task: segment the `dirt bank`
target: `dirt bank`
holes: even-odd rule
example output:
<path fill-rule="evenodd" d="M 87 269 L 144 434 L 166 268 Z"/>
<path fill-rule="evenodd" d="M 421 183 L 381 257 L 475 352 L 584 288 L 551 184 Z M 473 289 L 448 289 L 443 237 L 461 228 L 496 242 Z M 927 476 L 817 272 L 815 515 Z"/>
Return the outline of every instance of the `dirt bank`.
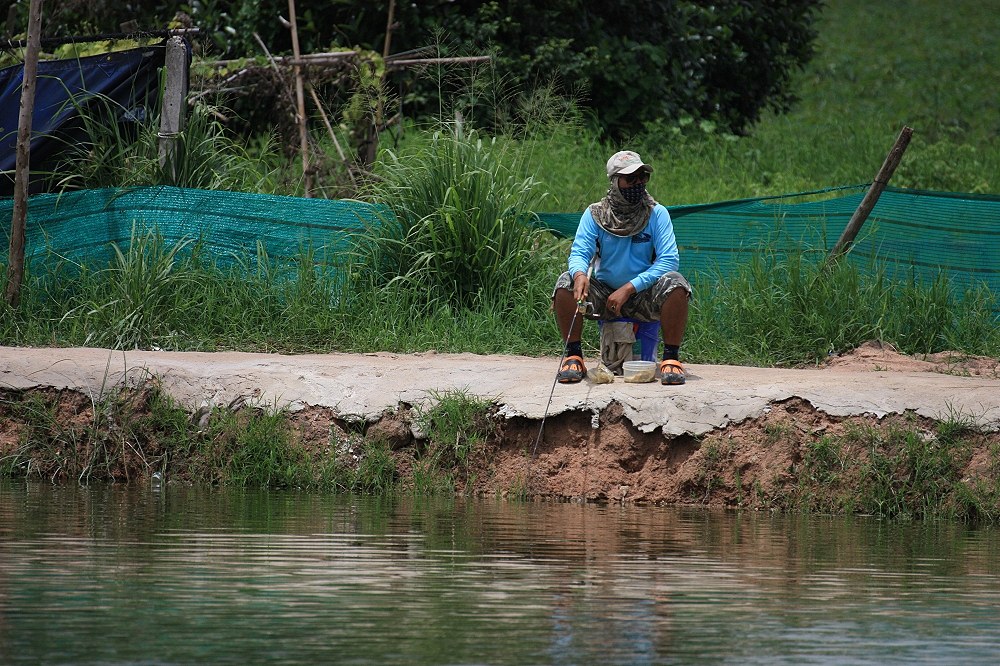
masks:
<path fill-rule="evenodd" d="M 861 400 L 862 408 L 848 411 L 837 397 L 829 410 L 816 407 L 822 399 L 778 391 L 757 411 L 739 411 L 737 399 L 724 410 L 732 415 L 714 422 L 703 419 L 707 409 L 693 397 L 712 393 L 712 385 L 689 390 L 712 371 L 708 366 L 694 367 L 692 384 L 678 389 L 656 385 L 622 386 L 604 402 L 593 386 L 579 385 L 576 402 L 563 396 L 563 407 L 549 410 L 540 438 L 541 419 L 518 403 L 513 391 L 491 401 L 489 433 L 466 460 L 450 462 L 455 490 L 485 495 L 765 508 L 871 512 L 888 504 L 891 514 L 911 514 L 931 500 L 953 513 L 989 515 L 1000 507 L 1000 434 L 996 415 L 1000 405 L 1000 364 L 997 360 L 945 354 L 920 359 L 902 356 L 890 348 L 871 343 L 812 372 L 833 374 L 831 393 L 864 393 L 865 387 L 895 386 L 910 405 L 901 409 L 884 407 L 874 397 Z M 177 360 L 167 373 L 144 372 L 131 383 L 121 374 L 117 402 L 130 404 L 129 433 L 107 415 L 91 391 L 98 375 L 82 381 L 65 367 L 57 373 L 63 380 L 37 380 L 70 354 L 68 349 L 33 355 L 5 349 L 0 362 L 0 459 L 11 460 L 22 447 L 31 425 L 24 404 L 51 415 L 50 427 L 62 434 L 49 451 L 60 450 L 67 469 L 65 447 L 85 447 L 74 458 L 92 459 L 96 438 L 117 433 L 116 445 L 134 452 L 120 457 L 118 470 L 106 465 L 110 478 L 144 478 L 166 454 L 169 443 L 160 429 L 135 425 L 148 422 L 150 384 L 198 385 L 199 379 L 177 374 Z M 304 404 L 289 394 L 282 409 L 294 441 L 319 460 L 338 447 L 350 452 L 357 465 L 366 440 L 384 442 L 392 460 L 392 473 L 405 487 L 432 447 L 415 416 L 438 391 L 450 390 L 447 382 L 414 394 L 401 381 L 389 407 L 368 418 L 330 404 Z M 527 380 L 509 385 L 523 387 L 532 404 L 544 404 L 553 386 L 524 371 Z M 213 413 L 204 401 L 199 408 L 177 403 L 187 426 L 200 433 Z M 245 410 L 261 392 L 244 392 L 233 398 L 209 384 L 202 384 L 231 411 Z M 206 379 L 225 376 L 224 366 L 205 354 L 183 360 Z M 38 458 L 34 463 L 37 476 L 59 476 L 58 466 Z M 354 365 L 356 375 L 382 372 L 368 357 Z M 337 397 L 358 398 L 357 384 L 337 383 Z M 284 386 L 296 391 L 310 380 L 301 371 Z M 459 356 L 451 377 L 464 379 L 468 358 Z M 522 368 L 552 368 L 548 359 L 524 359 Z M 920 396 L 949 391 L 931 410 Z M 429 367 L 449 357 L 428 355 L 420 361 Z M 649 425 L 649 414 L 681 414 Z M 186 481 L 183 465 L 170 475 L 173 482 Z M 735 375 L 725 380 L 704 379 L 729 386 L 740 382 Z M 646 408 L 646 402 L 670 404 L 670 410 Z M 81 368 L 84 356 L 74 356 L 73 368 Z M 450 388 L 469 389 L 462 381 L 452 381 Z M 796 371 L 774 370 L 777 378 Z M 696 425 L 679 430 L 676 422 Z"/>

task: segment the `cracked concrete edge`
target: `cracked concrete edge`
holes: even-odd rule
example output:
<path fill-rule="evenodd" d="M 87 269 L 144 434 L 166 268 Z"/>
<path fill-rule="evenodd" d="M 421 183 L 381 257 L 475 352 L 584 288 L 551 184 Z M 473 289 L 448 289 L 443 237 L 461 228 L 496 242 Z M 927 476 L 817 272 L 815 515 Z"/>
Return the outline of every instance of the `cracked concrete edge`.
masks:
<path fill-rule="evenodd" d="M 961 379 L 928 374 L 871 376 L 859 384 L 859 374 L 824 370 L 798 370 L 716 366 L 693 366 L 692 381 L 681 391 L 631 384 L 553 386 L 549 359 L 481 357 L 474 355 L 282 355 L 134 352 L 75 349 L 22 349 L 0 347 L 0 386 L 18 389 L 41 387 L 76 389 L 94 398 L 121 383 L 135 387 L 154 377 L 186 409 L 194 410 L 207 403 L 226 407 L 238 399 L 257 407 L 297 410 L 312 406 L 328 408 L 344 420 L 373 421 L 405 404 L 423 404 L 432 400 L 434 393 L 461 388 L 498 404 L 498 414 L 507 419 L 516 416 L 536 420 L 570 411 L 601 411 L 615 400 L 622 405 L 626 418 L 644 433 L 660 428 L 665 436 L 703 433 L 761 416 L 768 405 L 797 397 L 809 402 L 819 411 L 835 416 L 913 412 L 939 421 L 955 414 L 967 416 L 982 430 L 1000 430 L 1000 381 Z M 482 369 L 481 381 L 469 379 Z"/>

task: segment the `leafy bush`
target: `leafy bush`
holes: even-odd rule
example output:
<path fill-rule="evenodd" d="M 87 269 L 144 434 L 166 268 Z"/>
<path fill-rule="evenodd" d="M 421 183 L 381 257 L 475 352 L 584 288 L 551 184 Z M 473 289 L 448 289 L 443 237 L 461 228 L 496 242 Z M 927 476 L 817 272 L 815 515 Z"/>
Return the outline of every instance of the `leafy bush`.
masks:
<path fill-rule="evenodd" d="M 277 168 L 278 156 L 274 140 L 267 135 L 251 150 L 228 133 L 217 118 L 218 110 L 205 104 L 196 104 L 188 115 L 187 123 L 177 140 L 175 157 L 161 165 L 159 153 L 158 118 L 150 119 L 133 129 L 136 135 L 131 137 L 129 130 L 113 120 L 125 111 L 112 99 L 97 97 L 78 109 L 84 132 L 83 140 L 67 145 L 64 158 L 56 170 L 55 176 L 61 189 L 76 189 L 154 185 L 172 185 L 180 187 L 273 193 L 278 189 Z"/>
<path fill-rule="evenodd" d="M 686 115 L 714 120 L 736 132 L 742 132 L 767 109 L 783 111 L 791 104 L 790 77 L 812 57 L 819 0 L 794 0 L 778 3 L 761 0 L 718 0 L 710 4 L 687 0 L 615 0 L 599 3 L 571 0 L 550 2 L 457 0 L 446 2 L 396 3 L 391 43 L 393 54 L 427 47 L 440 38 L 462 47 L 449 49 L 460 56 L 491 51 L 497 76 L 517 88 L 528 88 L 536 80 L 558 79 L 569 89 L 585 92 L 601 127 L 616 139 L 640 130 L 644 121 L 660 118 L 676 119 Z M 113 2 L 65 3 L 50 18 L 49 28 L 70 33 L 87 25 L 103 31 L 116 30 L 120 21 L 134 17 L 146 27 L 161 27 L 182 7 L 207 37 L 206 49 L 232 56 L 258 55 L 260 50 L 253 35 L 258 33 L 274 54 L 290 50 L 290 33 L 274 17 L 288 13 L 284 0 L 233 3 L 222 0 L 201 0 L 187 4 L 157 0 L 138 0 L 123 10 Z M 362 2 L 354 1 L 299 7 L 298 30 L 303 52 L 327 50 L 333 45 L 354 46 L 381 53 L 384 47 L 388 1 Z M 448 92 L 424 75 L 412 81 L 409 106 L 411 113 L 424 101 L 423 112 L 437 112 Z M 399 81 L 412 78 L 404 71 Z"/>
<path fill-rule="evenodd" d="M 646 120 L 692 117 L 717 121 L 735 132 L 743 132 L 767 109 L 786 111 L 793 99 L 790 89 L 791 74 L 811 58 L 816 34 L 813 24 L 820 3 L 810 0 L 781 3 L 735 0 L 708 3 L 647 0 L 643 1 L 592 3 L 577 1 L 549 2 L 543 7 L 527 2 L 456 2 L 462 9 L 425 19 L 462 43 L 495 44 L 494 61 L 498 74 L 523 87 L 538 78 L 554 78 L 586 95 L 602 129 L 615 139 L 640 131 Z"/>

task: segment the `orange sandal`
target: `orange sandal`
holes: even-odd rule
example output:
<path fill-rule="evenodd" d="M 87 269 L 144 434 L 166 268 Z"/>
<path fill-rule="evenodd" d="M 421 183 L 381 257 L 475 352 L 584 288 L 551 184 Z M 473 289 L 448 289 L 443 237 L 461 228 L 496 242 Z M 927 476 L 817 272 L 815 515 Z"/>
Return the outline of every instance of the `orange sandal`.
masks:
<path fill-rule="evenodd" d="M 561 367 L 557 375 L 558 382 L 567 384 L 580 382 L 586 375 L 586 369 L 582 357 L 574 355 L 565 358 Z"/>
<path fill-rule="evenodd" d="M 682 365 L 679 361 L 671 359 L 662 360 L 660 367 L 661 379 L 661 384 L 666 385 L 680 385 L 685 383 L 686 379 L 686 375 Z"/>

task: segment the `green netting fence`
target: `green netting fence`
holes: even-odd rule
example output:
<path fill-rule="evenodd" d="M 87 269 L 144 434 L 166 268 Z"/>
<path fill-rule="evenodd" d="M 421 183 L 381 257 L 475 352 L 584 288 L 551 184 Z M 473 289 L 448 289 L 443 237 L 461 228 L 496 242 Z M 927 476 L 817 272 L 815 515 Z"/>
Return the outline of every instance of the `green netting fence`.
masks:
<path fill-rule="evenodd" d="M 874 260 L 896 278 L 932 280 L 943 271 L 958 290 L 984 285 L 1000 295 L 1000 197 L 996 196 L 886 188 L 851 248 L 850 259 L 866 267 Z M 695 276 L 709 274 L 722 277 L 765 247 L 772 250 L 797 249 L 824 257 L 837 241 L 867 190 L 867 184 L 820 191 L 698 205 L 669 207 L 681 255 L 682 271 Z M 542 214 L 543 223 L 562 235 L 572 236 L 581 214 Z"/>
<path fill-rule="evenodd" d="M 315 252 L 345 253 L 349 251 L 355 236 L 368 233 L 372 225 L 379 225 L 387 210 L 364 202 L 302 198 L 271 195 L 164 187 L 141 187 L 125 189 L 110 188 L 31 196 L 29 200 L 25 257 L 29 263 L 55 256 L 81 262 L 109 257 L 111 244 L 127 247 L 134 229 L 141 233 L 155 228 L 168 246 L 189 238 L 202 239 L 204 249 L 223 264 L 235 257 L 253 256 L 261 245 L 270 259 L 292 259 L 308 248 Z M 0 200 L 0 215 L 10 220 L 13 202 L 9 198 Z M 10 231 L 8 222 L 4 234 L 9 238 Z"/>
<path fill-rule="evenodd" d="M 32 196 L 29 204 L 26 256 L 30 263 L 56 256 L 79 261 L 107 256 L 111 242 L 126 246 L 134 229 L 157 229 L 167 244 L 194 237 L 203 239 L 203 248 L 222 260 L 255 253 L 260 244 L 272 259 L 291 259 L 307 248 L 334 257 L 349 252 L 355 239 L 381 223 L 388 211 L 364 202 L 158 187 L 104 189 Z M 882 194 L 848 257 L 867 266 L 874 259 L 894 276 L 931 281 L 943 271 L 957 290 L 985 286 L 1000 295 L 1000 196 L 923 191 L 887 188 Z M 866 192 L 867 184 L 814 192 L 697 205 L 669 206 L 681 253 L 682 271 L 691 277 L 724 276 L 761 248 L 802 250 L 824 255 L 835 243 Z M 581 212 L 539 214 L 542 226 L 565 238 L 574 235 Z M 11 220 L 12 199 L 1 199 L 0 219 Z M 2 223 L 4 239 L 9 233 L 9 223 Z"/>

